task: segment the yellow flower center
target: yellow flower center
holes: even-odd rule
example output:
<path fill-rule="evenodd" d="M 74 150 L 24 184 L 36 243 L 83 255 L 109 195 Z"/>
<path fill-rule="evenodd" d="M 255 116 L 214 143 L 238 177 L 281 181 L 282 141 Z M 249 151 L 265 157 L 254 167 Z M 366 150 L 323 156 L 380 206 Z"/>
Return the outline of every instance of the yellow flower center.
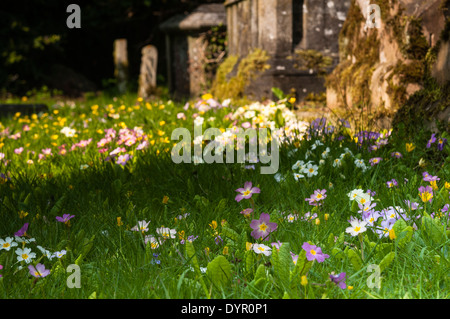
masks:
<path fill-rule="evenodd" d="M 243 192 L 243 195 L 247 196 L 248 195 L 252 192 L 249 190 L 247 190 Z"/>
<path fill-rule="evenodd" d="M 9 247 L 11 245 L 8 243 L 4 243 L 2 246 L 5 248 Z"/>
<path fill-rule="evenodd" d="M 319 194 L 315 197 L 318 199 L 322 198 L 322 194 Z"/>
<path fill-rule="evenodd" d="M 316 255 L 316 251 L 312 249 L 311 248 L 310 252 L 312 255 Z"/>
<path fill-rule="evenodd" d="M 34 275 L 38 277 L 39 275 L 40 277 L 40 273 L 36 271 L 35 273 L 34 271 Z"/>
<path fill-rule="evenodd" d="M 360 201 L 361 203 L 362 204 L 363 204 L 367 201 L 363 198 L 362 197 Z"/>
<path fill-rule="evenodd" d="M 310 173 L 313 173 L 314 171 L 313 167 L 312 169 L 311 167 L 309 170 Z"/>
<path fill-rule="evenodd" d="M 258 250 L 262 251 L 261 252 L 265 251 L 264 247 L 260 247 L 262 246 L 258 247 Z"/>
<path fill-rule="evenodd" d="M 260 230 L 264 232 L 268 227 L 266 224 L 262 223 L 259 227 Z"/>
<path fill-rule="evenodd" d="M 356 232 L 360 231 L 361 227 L 357 226 L 354 228 L 355 233 Z"/>
<path fill-rule="evenodd" d="M 21 256 L 24 260 L 28 259 L 28 255 L 26 254 L 22 254 Z"/>

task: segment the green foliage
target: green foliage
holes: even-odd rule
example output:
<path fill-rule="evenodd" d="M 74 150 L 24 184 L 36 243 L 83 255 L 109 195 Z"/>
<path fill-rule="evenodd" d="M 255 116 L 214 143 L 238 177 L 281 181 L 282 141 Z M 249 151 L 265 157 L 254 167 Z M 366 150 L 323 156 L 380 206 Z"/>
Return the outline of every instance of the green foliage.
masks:
<path fill-rule="evenodd" d="M 228 260 L 223 256 L 216 256 L 212 261 L 208 263 L 206 273 L 211 282 L 215 287 L 222 288 L 226 286 L 230 283 L 232 272 L 231 274 L 232 267 Z"/>

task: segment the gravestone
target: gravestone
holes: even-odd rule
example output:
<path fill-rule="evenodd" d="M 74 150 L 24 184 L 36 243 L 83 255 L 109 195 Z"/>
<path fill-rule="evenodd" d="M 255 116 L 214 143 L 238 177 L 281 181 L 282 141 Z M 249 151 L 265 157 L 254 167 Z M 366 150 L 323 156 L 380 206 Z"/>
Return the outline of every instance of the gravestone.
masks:
<path fill-rule="evenodd" d="M 253 98 L 273 98 L 271 87 L 277 87 L 288 93 L 293 87 L 297 92 L 300 99 L 312 92 L 317 93 L 325 91 L 324 80 L 313 70 L 300 70 L 295 68 L 295 61 L 287 59 L 298 50 L 313 50 L 332 59 L 332 64 L 328 71 L 334 68 L 339 62 L 339 55 L 338 36 L 347 15 L 351 0 L 330 0 L 326 1 L 310 0 L 225 0 L 227 18 L 228 48 L 228 55 L 236 55 L 240 58 L 244 57 L 256 48 L 264 49 L 271 58 L 269 62 L 271 67 L 257 78 L 247 89 L 246 95 Z"/>
<path fill-rule="evenodd" d="M 206 76 L 204 68 L 206 43 L 203 34 L 213 27 L 221 26 L 225 29 L 226 21 L 226 16 L 225 9 L 223 4 L 205 4 L 196 8 L 192 13 L 177 15 L 169 19 L 160 25 L 160 30 L 165 33 L 166 41 L 166 53 L 167 69 L 169 88 L 176 98 L 198 96 L 206 86 Z"/>
<path fill-rule="evenodd" d="M 142 55 L 140 71 L 139 82 L 139 87 L 138 96 L 144 99 L 148 99 L 155 89 L 157 84 L 156 81 L 157 74 L 157 70 L 158 52 L 155 46 L 151 45 L 148 45 L 143 47 L 141 51 Z"/>
<path fill-rule="evenodd" d="M 117 86 L 120 93 L 122 94 L 126 92 L 128 76 L 128 64 L 127 43 L 127 39 L 118 39 L 114 41 L 114 53 L 115 77 L 117 81 Z"/>

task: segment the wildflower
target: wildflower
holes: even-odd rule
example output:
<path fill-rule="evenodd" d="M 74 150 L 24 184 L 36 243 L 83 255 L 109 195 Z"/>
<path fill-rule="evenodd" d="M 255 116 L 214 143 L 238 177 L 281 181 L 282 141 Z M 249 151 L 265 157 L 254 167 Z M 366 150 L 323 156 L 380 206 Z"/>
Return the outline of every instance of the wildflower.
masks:
<path fill-rule="evenodd" d="M 426 148 L 430 148 L 432 143 L 436 142 L 435 134 L 433 133 L 427 143 Z"/>
<path fill-rule="evenodd" d="M 125 166 L 127 162 L 131 159 L 132 156 L 128 154 L 123 154 L 125 155 L 119 155 L 117 160 L 116 163 L 117 164 L 124 166 Z"/>
<path fill-rule="evenodd" d="M 301 282 L 299 283 L 303 286 L 306 286 L 308 283 L 307 277 L 308 276 L 304 275 L 301 277 Z"/>
<path fill-rule="evenodd" d="M 68 224 L 71 218 L 72 219 L 76 215 L 65 214 L 64 213 L 62 217 L 58 216 L 56 216 L 56 220 L 63 223 Z"/>
<path fill-rule="evenodd" d="M 373 166 L 379 163 L 382 159 L 381 157 L 374 157 L 376 158 L 371 158 L 369 161 L 370 165 Z"/>
<path fill-rule="evenodd" d="M 340 158 L 336 158 L 333 162 L 333 167 L 340 167 L 341 165 L 341 160 Z"/>
<path fill-rule="evenodd" d="M 20 263 L 20 261 L 25 261 L 26 263 L 30 263 L 32 259 L 36 257 L 36 254 L 31 252 L 31 249 L 29 248 L 23 248 L 25 249 L 18 248 L 15 252 L 18 256 L 17 255 L 17 259 Z"/>
<path fill-rule="evenodd" d="M 319 202 L 323 200 L 328 196 L 324 193 L 326 193 L 326 189 L 320 190 L 319 189 L 314 191 L 314 195 L 313 193 L 310 198 L 306 198 L 305 201 L 308 201 L 310 205 L 316 206 L 322 204 Z"/>
<path fill-rule="evenodd" d="M 356 166 L 360 168 L 364 171 L 368 168 L 366 166 L 363 159 L 356 159 L 354 163 L 355 163 Z"/>
<path fill-rule="evenodd" d="M 37 278 L 40 278 L 45 277 L 50 274 L 50 270 L 45 268 L 46 267 L 42 264 L 38 263 L 35 267 L 31 265 L 28 266 L 29 271 L 31 275 Z"/>
<path fill-rule="evenodd" d="M 347 273 L 343 272 L 337 275 L 336 275 L 333 273 L 330 274 L 330 277 L 331 281 L 337 285 L 342 289 L 346 289 L 347 287 L 345 282 L 346 278 L 346 274 Z"/>
<path fill-rule="evenodd" d="M 293 254 L 295 253 L 290 252 L 291 254 L 292 260 L 293 258 L 293 263 L 296 264 L 298 260 L 298 257 L 300 256 Z"/>
<path fill-rule="evenodd" d="M 438 141 L 438 150 L 441 151 L 442 151 L 444 146 L 447 142 L 447 139 L 445 138 L 440 138 Z"/>
<path fill-rule="evenodd" d="M 302 174 L 298 173 L 294 173 L 293 175 L 295 180 L 298 181 L 300 179 L 306 177 Z"/>
<path fill-rule="evenodd" d="M 148 223 L 149 225 L 150 221 L 147 222 L 144 220 L 138 222 L 138 225 L 137 225 L 130 229 L 133 231 L 141 231 L 143 233 L 148 231 Z"/>
<path fill-rule="evenodd" d="M 25 235 L 28 228 L 29 223 L 25 223 L 20 230 L 15 233 L 14 232 L 14 236 L 21 237 L 19 236 L 23 236 Z"/>
<path fill-rule="evenodd" d="M 346 228 L 346 232 L 352 235 L 353 236 L 355 236 L 366 231 L 367 230 L 365 226 L 367 225 L 367 222 L 365 221 L 361 221 L 357 219 L 353 219 L 353 217 L 350 221 L 351 227 Z"/>
<path fill-rule="evenodd" d="M 272 249 L 270 247 L 263 244 L 253 244 L 252 247 L 253 251 L 258 254 L 262 254 L 266 256 L 272 255 L 270 254 L 272 253 L 271 251 Z"/>
<path fill-rule="evenodd" d="M 378 219 L 381 216 L 379 212 L 375 211 L 371 211 L 366 214 L 363 215 L 363 220 L 368 224 L 366 225 L 374 226 L 375 223 Z"/>
<path fill-rule="evenodd" d="M 423 172 L 422 174 L 423 178 L 423 181 L 430 182 L 434 181 L 438 181 L 441 179 L 437 176 L 433 176 L 431 175 L 427 172 Z"/>
<path fill-rule="evenodd" d="M 298 215 L 296 214 L 290 214 L 288 215 L 287 215 L 285 219 L 289 222 L 291 223 L 297 220 L 298 219 Z"/>
<path fill-rule="evenodd" d="M 58 258 L 62 258 L 62 256 L 66 255 L 67 251 L 65 250 L 60 250 L 62 251 L 58 251 L 53 254 L 53 256 Z"/>
<path fill-rule="evenodd" d="M 391 155 L 391 157 L 401 158 L 404 156 L 399 152 L 392 152 Z"/>
<path fill-rule="evenodd" d="M 383 220 L 380 225 L 382 227 L 376 227 L 378 228 L 374 231 L 379 235 L 380 239 L 382 237 L 387 237 L 389 236 L 389 232 L 392 228 L 395 222 L 395 220 L 391 219 L 389 220 Z"/>
<path fill-rule="evenodd" d="M 44 248 L 43 247 L 38 245 L 37 247 L 43 254 L 44 255 L 50 260 L 51 260 L 55 257 L 54 254 L 53 254 L 48 250 Z"/>
<path fill-rule="evenodd" d="M 323 253 L 320 247 L 318 247 L 314 245 L 309 244 L 308 242 L 304 242 L 302 246 L 302 247 L 306 252 L 306 259 L 310 261 L 315 260 L 320 263 L 321 262 L 322 262 L 327 258 L 329 258 L 329 255 Z"/>
<path fill-rule="evenodd" d="M 242 200 L 243 199 L 247 199 L 251 198 L 253 193 L 260 193 L 260 189 L 256 187 L 252 187 L 252 182 L 248 182 L 248 181 L 244 183 L 244 188 L 239 188 L 234 191 L 241 193 L 237 195 L 236 194 L 235 200 L 238 202 Z"/>
<path fill-rule="evenodd" d="M 347 194 L 347 195 L 351 201 L 355 200 L 359 203 L 364 205 L 365 204 L 368 202 L 371 202 L 373 199 L 371 195 L 367 193 L 366 193 L 361 189 L 356 189 Z"/>
<path fill-rule="evenodd" d="M 253 209 L 249 208 L 243 210 L 239 213 L 241 214 L 245 216 L 245 217 L 249 217 L 250 215 L 253 211 Z"/>
<path fill-rule="evenodd" d="M 122 220 L 121 221 L 121 217 L 117 217 L 117 224 L 119 227 L 123 225 L 124 224 Z"/>
<path fill-rule="evenodd" d="M 398 182 L 394 179 L 391 180 L 386 182 L 388 188 L 391 188 L 395 186 L 398 186 Z"/>
<path fill-rule="evenodd" d="M 175 229 L 171 229 L 166 227 L 163 227 L 156 229 L 156 232 L 165 239 L 172 238 L 172 239 L 175 238 L 175 234 L 177 233 Z"/>
<path fill-rule="evenodd" d="M 311 163 L 309 163 L 303 170 L 302 172 L 307 174 L 308 177 L 310 177 L 314 176 L 318 174 L 318 166 Z"/>
<path fill-rule="evenodd" d="M 277 223 L 271 222 L 270 221 L 270 217 L 267 213 L 262 213 L 259 220 L 252 220 L 250 224 L 250 226 L 253 230 L 250 234 L 256 239 L 262 238 L 264 240 L 268 240 L 268 238 L 269 234 L 277 229 Z"/>
<path fill-rule="evenodd" d="M 425 187 L 421 186 L 420 188 L 419 186 L 419 195 L 423 202 L 427 202 L 432 200 L 433 196 L 433 191 L 431 186 L 427 186 Z"/>
<path fill-rule="evenodd" d="M 416 146 L 412 143 L 406 143 L 406 151 L 409 152 L 413 151 L 415 147 Z"/>
<path fill-rule="evenodd" d="M 159 247 L 160 245 L 160 241 L 156 238 L 154 236 L 148 235 L 146 237 L 145 235 L 144 243 L 145 245 L 150 244 L 150 247 L 151 249 L 155 249 Z"/>
<path fill-rule="evenodd" d="M 304 161 L 300 160 L 299 160 L 292 166 L 292 170 L 295 170 L 300 169 L 305 165 Z"/>
<path fill-rule="evenodd" d="M 13 238 L 9 237 L 8 237 L 4 239 L 6 240 L 0 239 L 0 250 L 4 249 L 4 250 L 8 251 L 12 248 L 10 247 L 14 247 L 18 245 L 17 243 L 13 241 Z"/>
<path fill-rule="evenodd" d="M 162 202 L 163 204 L 167 204 L 169 200 L 169 197 L 165 195 L 163 198 Z"/>
<path fill-rule="evenodd" d="M 271 246 L 278 250 L 281 248 L 282 244 L 283 243 L 278 240 L 279 241 L 271 243 Z"/>

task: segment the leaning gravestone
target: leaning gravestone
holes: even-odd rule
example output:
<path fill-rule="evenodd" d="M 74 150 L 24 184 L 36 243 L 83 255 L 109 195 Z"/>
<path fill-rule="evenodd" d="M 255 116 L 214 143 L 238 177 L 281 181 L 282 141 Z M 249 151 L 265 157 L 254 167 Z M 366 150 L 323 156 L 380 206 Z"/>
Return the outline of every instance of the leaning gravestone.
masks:
<path fill-rule="evenodd" d="M 122 94 L 126 92 L 127 83 L 128 75 L 128 64 L 127 43 L 127 39 L 118 39 L 114 41 L 114 53 L 115 75 L 119 92 Z"/>
<path fill-rule="evenodd" d="M 154 91 L 156 87 L 157 66 L 158 56 L 158 52 L 155 46 L 151 45 L 148 45 L 142 48 L 142 55 L 140 71 L 138 96 L 144 99 L 149 98 Z"/>

